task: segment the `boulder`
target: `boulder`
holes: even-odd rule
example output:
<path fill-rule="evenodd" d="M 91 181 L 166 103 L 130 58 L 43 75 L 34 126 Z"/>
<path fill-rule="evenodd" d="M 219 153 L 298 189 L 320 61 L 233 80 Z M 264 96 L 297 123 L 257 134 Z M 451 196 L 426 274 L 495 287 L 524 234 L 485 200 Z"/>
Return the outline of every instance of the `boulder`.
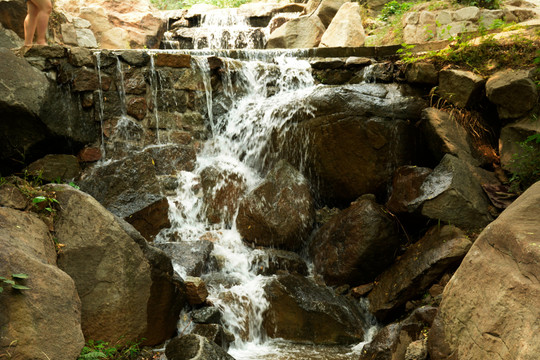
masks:
<path fill-rule="evenodd" d="M 293 252 L 276 249 L 258 249 L 253 252 L 253 258 L 252 267 L 256 269 L 256 273 L 268 276 L 276 274 L 280 272 L 296 273 L 304 276 L 308 276 L 308 268 L 306 263 L 301 256 Z"/>
<path fill-rule="evenodd" d="M 238 208 L 239 200 L 246 190 L 246 181 L 243 175 L 237 172 L 230 170 L 222 169 L 212 166 L 202 170 L 200 174 L 203 193 L 203 201 L 205 208 L 206 217 L 210 223 L 215 224 L 222 223 L 229 227 L 232 225 L 232 222 Z"/>
<path fill-rule="evenodd" d="M 19 210 L 25 210 L 29 203 L 29 200 L 22 192 L 18 187 L 9 183 L 5 183 L 0 186 L 0 207 L 6 207 L 11 208 Z"/>
<path fill-rule="evenodd" d="M 429 63 L 415 62 L 407 65 L 405 71 L 405 78 L 409 83 L 427 85 L 438 85 L 438 78 L 439 74 L 437 70 L 433 64 Z"/>
<path fill-rule="evenodd" d="M 313 48 L 318 46 L 325 31 L 325 28 L 318 16 L 304 16 L 290 20 L 271 33 L 266 46 L 267 49 L 282 48 L 294 49 L 295 48 Z"/>
<path fill-rule="evenodd" d="M 443 297 L 439 311 L 428 336 L 428 347 L 431 360 L 451 359 L 480 359 L 496 357 L 502 359 L 536 359 L 540 351 L 540 336 L 538 321 L 540 317 L 540 248 L 538 243 L 540 203 L 540 182 L 537 182 L 526 191 L 495 220 L 485 228 L 479 236 L 444 290 Z"/>
<path fill-rule="evenodd" d="M 197 277 L 187 276 L 185 279 L 186 291 L 187 299 L 191 305 L 199 305 L 205 302 L 208 295 L 208 291 L 205 282 L 201 278 Z"/>
<path fill-rule="evenodd" d="M 25 0 L 4 0 L 0 2 L 0 24 L 6 29 L 14 31 L 20 38 L 24 39 L 24 21 L 27 14 L 27 8 Z"/>
<path fill-rule="evenodd" d="M 514 154 L 523 154 L 523 150 L 518 143 L 523 142 L 530 136 L 540 133 L 540 120 L 535 120 L 531 117 L 525 117 L 525 118 L 509 124 L 502 128 L 499 139 L 499 149 L 501 166 L 506 170 L 512 170 Z M 538 144 L 534 144 L 534 142 L 530 142 L 529 145 L 534 146 L 538 146 Z"/>
<path fill-rule="evenodd" d="M 66 185 L 55 185 L 56 196 L 61 205 L 55 227 L 58 242 L 64 244 L 58 259 L 58 265 L 73 278 L 82 302 L 82 329 L 87 339 L 99 339 L 110 342 L 139 340 L 144 337 L 146 344 L 153 345 L 164 341 L 172 336 L 176 330 L 176 324 L 183 301 L 176 282 L 173 278 L 173 269 L 169 258 L 162 252 L 148 245 L 144 239 L 133 227 L 109 212 L 89 195 Z"/>
<path fill-rule="evenodd" d="M 74 155 L 60 154 L 50 154 L 30 164 L 26 169 L 30 175 L 38 176 L 42 178 L 43 180 L 51 182 L 55 180 L 72 180 L 79 177 L 80 167 L 77 159 Z"/>
<path fill-rule="evenodd" d="M 23 283 L 30 290 L 17 290 L 4 283 L 0 284 L 4 291 L 0 295 L 0 354 L 16 360 L 33 359 L 44 360 L 48 359 L 69 360 L 77 358 L 84 344 L 84 338 L 81 329 L 81 303 L 73 281 L 67 274 L 56 267 L 56 259 L 55 246 L 47 226 L 34 213 L 22 212 L 0 206 L 0 237 L 2 244 L 0 248 L 0 275 L 9 279 L 13 274 L 23 273 L 29 276 Z"/>
<path fill-rule="evenodd" d="M 221 324 L 222 316 L 220 310 L 216 307 L 211 306 L 207 306 L 199 309 L 193 310 L 191 313 L 191 317 L 194 323 L 199 324 Z"/>
<path fill-rule="evenodd" d="M 153 163 L 153 158 L 148 152 L 136 152 L 123 159 L 102 164 L 98 164 L 91 168 L 88 168 L 82 176 L 79 185 L 81 189 L 91 195 L 110 211 L 119 217 L 126 218 L 140 211 L 162 199 L 161 188 L 156 177 L 156 168 Z"/>
<path fill-rule="evenodd" d="M 311 232 L 315 218 L 314 202 L 306 179 L 293 167 L 285 161 L 280 161 L 268 174 L 263 183 L 249 193 L 240 203 L 236 223 L 238 230 L 245 241 L 258 245 L 295 250 L 300 248 Z"/>
<path fill-rule="evenodd" d="M 362 340 L 367 326 L 365 322 L 365 310 L 361 308 L 357 301 L 346 297 L 338 296 L 329 288 L 315 284 L 313 280 L 297 275 L 283 275 L 272 278 L 264 287 L 269 306 L 263 316 L 263 326 L 270 338 L 281 338 L 297 342 L 334 345 L 356 343 Z"/>
<path fill-rule="evenodd" d="M 432 227 L 418 242 L 409 247 L 399 259 L 379 276 L 372 291 L 368 295 L 370 310 L 378 319 L 385 320 L 399 313 L 406 302 L 422 296 L 429 287 L 444 273 L 454 271 L 472 244 L 466 235 L 460 230 L 453 226 Z"/>
<path fill-rule="evenodd" d="M 479 161 L 473 157 L 472 142 L 471 137 L 467 131 L 457 120 L 451 113 L 440 110 L 436 108 L 428 108 L 423 110 L 422 115 L 422 120 L 420 127 L 426 140 L 427 146 L 431 153 L 437 161 L 441 160 L 445 154 L 451 154 L 474 165 L 479 165 Z"/>
<path fill-rule="evenodd" d="M 439 85 L 437 91 L 442 97 L 451 103 L 459 107 L 465 108 L 474 104 L 480 100 L 484 88 L 485 80 L 480 76 L 468 71 L 449 69 L 447 70 L 439 71 Z"/>
<path fill-rule="evenodd" d="M 321 274 L 328 285 L 337 285 L 348 284 L 352 286 L 363 284 L 371 281 L 391 263 L 400 244 L 400 239 L 394 220 L 388 215 L 383 207 L 377 204 L 372 199 L 360 199 L 334 217 L 316 232 L 310 244 L 309 250 L 317 273 Z"/>
<path fill-rule="evenodd" d="M 421 195 L 410 203 L 411 210 L 418 207 L 422 215 L 435 220 L 445 221 L 464 229 L 477 229 L 485 226 L 492 221 L 492 216 L 489 210 L 490 205 L 480 183 L 467 163 L 447 153 L 429 176 L 425 180 L 420 189 Z"/>
<path fill-rule="evenodd" d="M 497 106 L 498 114 L 501 119 L 518 118 L 524 115 L 532 109 L 538 102 L 538 91 L 536 86 L 530 76 L 530 71 L 524 70 L 504 70 L 496 73 L 490 77 L 486 83 L 486 94 L 489 100 Z"/>
<path fill-rule="evenodd" d="M 428 359 L 427 341 L 428 340 L 424 338 L 424 339 L 417 340 L 410 343 L 406 350 L 405 356 L 405 360 L 424 360 Z"/>
<path fill-rule="evenodd" d="M 320 42 L 319 47 L 358 47 L 364 45 L 366 35 L 362 23 L 362 19 L 360 13 L 360 7 L 358 3 L 346 2 L 339 9 L 332 21 L 323 35 Z"/>
<path fill-rule="evenodd" d="M 184 241 L 164 243 L 156 243 L 155 246 L 166 252 L 170 256 L 172 261 L 175 265 L 175 269 L 179 272 L 182 277 L 189 276 L 193 276 L 197 277 L 201 275 L 209 259 L 214 246 L 212 242 L 207 240 L 201 240 L 197 241 Z"/>
<path fill-rule="evenodd" d="M 433 171 L 428 168 L 407 165 L 397 168 L 393 176 L 391 195 L 386 204 L 386 207 L 392 212 L 396 214 L 409 212 L 409 204 L 421 195 L 420 189 L 427 176 Z"/>
<path fill-rule="evenodd" d="M 403 321 L 390 324 L 378 331 L 371 342 L 364 347 L 360 356 L 359 360 L 387 360 L 404 359 L 410 345 L 419 340 L 425 340 L 423 331 L 431 325 L 437 312 L 437 308 L 426 306 L 415 310 Z"/>
<path fill-rule="evenodd" d="M 306 6 L 304 13 L 313 16 L 313 15 L 319 18 L 326 29 L 330 25 L 334 17 L 339 10 L 348 0 L 309 0 Z"/>
<path fill-rule="evenodd" d="M 167 198 L 162 198 L 137 212 L 126 217 L 125 220 L 129 223 L 148 241 L 153 241 L 158 233 L 163 229 L 172 226 L 168 216 L 169 210 L 169 203 Z"/>
<path fill-rule="evenodd" d="M 408 89 L 395 84 L 363 84 L 336 87 L 328 86 L 320 86 L 304 98 L 304 104 L 310 109 L 309 114 L 298 108 L 293 118 L 297 123 L 290 130 L 281 132 L 276 139 L 275 148 L 280 149 L 280 156 L 289 160 L 293 164 L 304 169 L 304 173 L 314 187 L 323 204 L 346 206 L 363 194 L 370 193 L 381 195 L 385 193 L 393 172 L 397 167 L 414 162 L 416 157 L 417 129 L 409 123 L 417 122 L 425 105 L 424 100 L 403 94 Z"/>
<path fill-rule="evenodd" d="M 230 343 L 234 341 L 234 335 L 228 331 L 224 329 L 221 325 L 217 324 L 196 324 L 194 328 L 191 333 L 202 336 L 213 342 L 218 345 L 224 349 L 228 349 Z"/>
<path fill-rule="evenodd" d="M 175 175 L 180 171 L 191 171 L 195 168 L 196 155 L 195 150 L 192 146 L 173 144 L 161 144 L 145 148 L 144 152 L 150 155 L 155 169 L 156 175 Z"/>
<path fill-rule="evenodd" d="M 22 46 L 23 46 L 24 42 L 13 30 L 7 29 L 3 27 L 1 23 L 0 24 L 0 48 L 5 48 L 9 49 L 18 48 Z"/>
<path fill-rule="evenodd" d="M 168 343 L 165 350 L 165 354 L 168 360 L 235 360 L 232 356 L 228 355 L 225 350 L 214 342 L 201 335 L 193 334 L 187 334 L 189 335 L 180 336 L 175 338 Z"/>

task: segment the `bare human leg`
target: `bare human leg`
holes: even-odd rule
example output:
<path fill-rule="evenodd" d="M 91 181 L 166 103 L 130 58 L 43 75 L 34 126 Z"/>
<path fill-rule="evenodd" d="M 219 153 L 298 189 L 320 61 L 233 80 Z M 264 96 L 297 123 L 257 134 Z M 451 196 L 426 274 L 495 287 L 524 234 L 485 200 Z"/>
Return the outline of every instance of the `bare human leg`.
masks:
<path fill-rule="evenodd" d="M 52 10 L 52 5 L 51 0 L 28 0 L 27 4 L 28 14 L 25 20 L 25 46 L 31 46 L 35 32 L 37 33 L 36 44 L 41 45 L 47 45 L 46 38 L 49 17 Z"/>

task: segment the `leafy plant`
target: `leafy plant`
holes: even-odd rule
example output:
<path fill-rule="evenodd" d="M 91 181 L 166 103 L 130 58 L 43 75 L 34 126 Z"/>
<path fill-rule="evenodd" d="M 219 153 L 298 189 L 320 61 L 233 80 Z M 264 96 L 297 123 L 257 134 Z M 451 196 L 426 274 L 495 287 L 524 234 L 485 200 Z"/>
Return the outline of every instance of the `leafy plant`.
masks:
<path fill-rule="evenodd" d="M 488 9 L 496 9 L 500 8 L 500 4 L 499 0 L 457 0 L 458 3 L 461 4 L 468 6 L 475 6 Z"/>
<path fill-rule="evenodd" d="M 3 288 L 4 284 L 11 285 L 12 289 L 19 290 L 29 290 L 30 288 L 26 286 L 19 283 L 20 281 L 28 278 L 28 275 L 23 273 L 18 273 L 16 274 L 11 274 L 11 279 L 6 278 L 4 277 L 0 277 L 0 293 L 3 292 Z"/>
<path fill-rule="evenodd" d="M 414 5 L 410 2 L 399 2 L 394 0 L 385 4 L 380 13 L 379 18 L 384 21 L 388 21 L 391 16 L 398 15 L 402 15 Z"/>
<path fill-rule="evenodd" d="M 52 214 L 56 211 L 53 206 L 55 204 L 59 204 L 58 200 L 52 197 L 42 196 L 37 196 L 33 198 L 32 202 L 33 204 L 36 208 L 45 210 Z"/>
<path fill-rule="evenodd" d="M 136 342 L 130 342 L 120 345 L 112 345 L 107 342 L 99 340 L 97 341 L 89 340 L 86 345 L 82 350 L 78 360 L 108 359 L 123 360 L 128 360 L 135 359 L 141 353 L 140 344 L 143 340 Z"/>
<path fill-rule="evenodd" d="M 529 137 L 522 142 L 518 142 L 518 146 L 520 147 L 520 151 L 513 155 L 510 167 L 512 175 L 510 179 L 510 190 L 516 192 L 523 191 L 536 182 L 540 180 L 540 132 Z"/>

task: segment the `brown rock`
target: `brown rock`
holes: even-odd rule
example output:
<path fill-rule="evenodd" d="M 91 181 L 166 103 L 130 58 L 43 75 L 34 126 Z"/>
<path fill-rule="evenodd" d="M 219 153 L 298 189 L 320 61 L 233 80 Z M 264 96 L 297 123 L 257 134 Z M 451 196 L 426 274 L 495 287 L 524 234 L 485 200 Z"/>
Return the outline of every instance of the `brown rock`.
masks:
<path fill-rule="evenodd" d="M 397 312 L 407 301 L 412 300 L 420 296 L 443 274 L 456 268 L 471 246 L 471 242 L 460 229 L 452 226 L 444 226 L 431 228 L 422 239 L 410 246 L 402 256 L 389 268 L 378 277 L 374 288 L 368 296 L 370 304 L 370 310 L 377 318 L 386 320 Z"/>
<path fill-rule="evenodd" d="M 420 190 L 422 184 L 426 178 L 432 171 L 431 169 L 427 168 L 412 166 L 403 166 L 395 170 L 392 185 L 392 192 L 386 206 L 392 213 L 405 213 L 409 211 L 409 203 L 421 195 Z"/>
<path fill-rule="evenodd" d="M 143 120 L 147 113 L 147 109 L 148 109 L 146 101 L 146 99 L 142 97 L 138 97 L 134 98 L 131 98 L 127 103 L 127 111 L 128 115 L 135 117 L 139 121 Z"/>
<path fill-rule="evenodd" d="M 19 189 L 18 187 L 12 184 L 6 183 L 0 186 L 0 206 L 7 207 L 19 210 L 24 210 L 28 204 L 28 200 Z"/>
<path fill-rule="evenodd" d="M 154 60 L 155 66 L 162 67 L 185 68 L 191 68 L 191 56 L 187 54 L 173 54 L 159 53 L 155 55 Z"/>
<path fill-rule="evenodd" d="M 60 179 L 63 180 L 71 180 L 79 177 L 80 173 L 80 168 L 79 163 L 76 157 L 72 155 L 58 154 L 50 154 L 30 164 L 27 168 L 28 173 L 35 176 L 40 176 L 43 180 L 52 181 Z"/>
<path fill-rule="evenodd" d="M 369 293 L 373 288 L 374 287 L 374 283 L 368 283 L 370 284 L 366 284 L 355 287 L 350 290 L 351 295 L 355 298 L 359 298 L 363 297 Z"/>
<path fill-rule="evenodd" d="M 439 86 L 437 90 L 441 96 L 453 104 L 459 107 L 468 107 L 479 101 L 486 81 L 480 76 L 468 71 L 456 70 L 451 69 L 449 70 L 442 70 L 439 74 Z"/>
<path fill-rule="evenodd" d="M 268 174 L 264 182 L 246 196 L 240 203 L 236 223 L 238 230 L 245 241 L 258 245 L 282 248 L 292 250 L 299 249 L 312 231 L 315 216 L 314 203 L 307 181 L 295 168 L 285 161 L 280 161 Z"/>
<path fill-rule="evenodd" d="M 73 81 L 72 90 L 77 92 L 98 90 L 100 87 L 100 82 L 97 73 L 93 70 L 91 70 L 83 66 L 83 67 L 75 71 L 73 75 Z M 104 91 L 108 91 L 110 87 L 112 81 L 110 77 L 106 76 L 101 76 L 101 87 Z"/>
<path fill-rule="evenodd" d="M 6 0 L 1 2 L 0 3 L 0 21 L 3 27 L 10 30 L 14 31 L 20 38 L 24 38 L 24 21 L 27 14 L 27 8 L 25 2 L 21 0 Z"/>
<path fill-rule="evenodd" d="M 353 286 L 370 282 L 392 262 L 396 250 L 399 246 L 400 241 L 395 224 L 382 207 L 370 199 L 360 199 L 332 219 L 318 230 L 311 242 L 309 251 L 317 272 L 323 276 L 327 284 L 332 285 L 348 284 Z"/>
<path fill-rule="evenodd" d="M 94 106 L 94 97 L 92 92 L 86 92 L 82 94 L 81 106 L 82 104 L 83 108 L 90 108 Z"/>
<path fill-rule="evenodd" d="M 14 360 L 37 359 L 43 360 L 48 359 L 69 360 L 76 359 L 85 343 L 81 327 L 81 304 L 72 279 L 65 273 L 56 267 L 56 256 L 54 244 L 46 226 L 35 214 L 22 212 L 0 206 L 0 237 L 2 244 L 0 248 L 0 275 L 8 278 L 12 274 L 24 273 L 29 277 L 21 282 L 31 290 L 16 290 L 6 283 L 1 284 L 3 291 L 0 295 L 0 353 Z"/>
<path fill-rule="evenodd" d="M 94 162 L 99 160 L 102 158 L 101 149 L 96 147 L 85 147 L 79 152 L 78 157 L 79 161 L 84 162 Z"/>
<path fill-rule="evenodd" d="M 205 302 L 208 295 L 208 291 L 205 283 L 202 279 L 197 277 L 187 276 L 185 279 L 186 291 L 187 299 L 191 305 L 197 305 L 201 304 Z"/>
<path fill-rule="evenodd" d="M 130 68 L 126 73 L 124 77 L 124 86 L 126 94 L 142 95 L 146 93 L 147 85 L 143 74 L 141 70 L 136 68 Z"/>
<path fill-rule="evenodd" d="M 267 45 L 267 49 L 280 48 L 312 48 L 318 46 L 325 30 L 325 28 L 318 16 L 303 16 L 289 21 L 272 32 L 268 40 Z"/>
<path fill-rule="evenodd" d="M 495 220 L 483 230 L 445 289 L 439 311 L 428 337 L 428 346 L 431 359 L 435 360 L 448 359 L 486 359 L 495 356 L 502 359 L 536 359 L 540 351 L 540 333 L 538 329 L 538 320 L 540 316 L 540 249 L 539 242 L 540 224 L 537 217 L 540 212 L 540 181 L 526 191 Z"/>
<path fill-rule="evenodd" d="M 311 280 L 298 275 L 285 275 L 273 278 L 265 287 L 267 298 L 270 304 L 264 315 L 263 325 L 268 335 L 273 338 L 282 338 L 297 342 L 306 342 L 318 344 L 348 344 L 357 342 L 362 339 L 366 327 L 364 313 L 357 301 L 343 296 L 336 296 L 332 290 L 326 287 L 317 285 Z"/>
<path fill-rule="evenodd" d="M 167 198 L 163 198 L 124 219 L 132 225 L 148 241 L 153 241 L 156 235 L 164 228 L 169 228 L 171 225 L 168 215 L 169 205 Z"/>

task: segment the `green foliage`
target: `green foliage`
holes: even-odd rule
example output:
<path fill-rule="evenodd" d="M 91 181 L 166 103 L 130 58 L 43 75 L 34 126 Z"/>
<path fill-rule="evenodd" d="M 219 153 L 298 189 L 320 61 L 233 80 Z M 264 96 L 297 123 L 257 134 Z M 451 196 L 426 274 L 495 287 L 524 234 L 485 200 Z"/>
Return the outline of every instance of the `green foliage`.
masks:
<path fill-rule="evenodd" d="M 528 137 L 525 141 L 517 143 L 520 148 L 519 152 L 513 155 L 510 167 L 512 175 L 510 179 L 510 187 L 512 191 L 517 192 L 523 191 L 536 182 L 540 180 L 540 134 L 538 133 Z"/>
<path fill-rule="evenodd" d="M 141 352 L 140 345 L 142 341 L 134 342 L 128 342 L 122 345 L 113 345 L 108 342 L 89 340 L 86 345 L 82 350 L 78 360 L 110 359 L 119 360 L 127 360 L 136 359 Z"/>
<path fill-rule="evenodd" d="M 151 0 L 156 7 L 161 10 L 170 10 L 188 8 L 196 4 L 208 4 L 216 6 L 222 8 L 233 8 L 238 7 L 243 4 L 250 2 L 252 0 Z"/>
<path fill-rule="evenodd" d="M 404 14 L 408 10 L 414 5 L 412 2 L 399 2 L 395 0 L 385 4 L 380 13 L 379 18 L 384 21 L 388 21 L 391 16 L 398 16 Z"/>
<path fill-rule="evenodd" d="M 11 278 L 0 277 L 0 293 L 4 291 L 3 287 L 7 285 L 11 285 L 12 289 L 19 290 L 29 290 L 30 288 L 26 286 L 21 284 L 20 282 L 23 281 L 28 278 L 28 275 L 23 273 L 19 273 L 15 274 L 11 274 Z"/>
<path fill-rule="evenodd" d="M 47 211 L 51 214 L 52 214 L 56 211 L 53 206 L 55 204 L 59 204 L 59 202 L 53 197 L 41 196 L 37 196 L 33 198 L 32 202 L 34 206 L 38 209 L 46 210 Z"/>
<path fill-rule="evenodd" d="M 80 190 L 80 187 L 73 182 L 70 182 L 67 184 L 74 188 L 78 190 Z"/>

